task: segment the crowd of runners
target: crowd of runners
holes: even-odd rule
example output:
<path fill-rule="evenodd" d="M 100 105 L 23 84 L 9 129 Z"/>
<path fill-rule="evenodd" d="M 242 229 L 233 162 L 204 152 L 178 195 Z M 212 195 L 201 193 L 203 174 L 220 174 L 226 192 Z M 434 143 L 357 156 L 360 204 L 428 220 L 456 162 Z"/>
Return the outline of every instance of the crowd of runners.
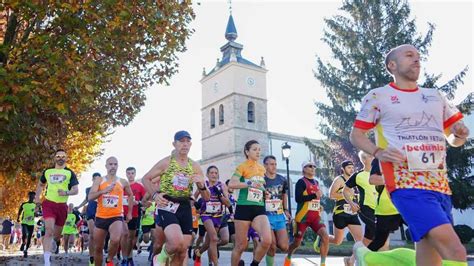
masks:
<path fill-rule="evenodd" d="M 278 250 L 286 254 L 284 265 L 291 265 L 292 254 L 300 247 L 307 228 L 311 228 L 317 236 L 313 249 L 320 255 L 320 265 L 325 266 L 330 245 L 341 245 L 346 227 L 356 242 L 353 255 L 343 260 L 348 265 L 386 265 L 466 265 L 466 251 L 453 229 L 451 210 L 450 190 L 446 172 L 446 142 L 455 147 L 463 145 L 470 133 L 462 121 L 463 115 L 435 89 L 420 88 L 417 84 L 420 68 L 418 51 L 411 45 L 401 45 L 388 52 L 385 62 L 387 70 L 395 78 L 392 83 L 372 90 L 364 97 L 350 136 L 351 143 L 359 150 L 360 165 L 349 160 L 341 162 L 337 169 L 341 174 L 335 177 L 326 195 L 336 203 L 332 214 L 333 228 L 331 236 L 321 216 L 323 191 L 316 177 L 316 164 L 310 160 L 301 164 L 301 176 L 291 191 L 297 204 L 295 214 L 288 207 L 288 193 L 292 186 L 285 178 L 277 173 L 277 159 L 270 154 L 261 159 L 260 143 L 250 139 L 243 148 L 244 161 L 239 164 L 231 177 L 220 176 L 218 166 L 213 165 L 204 169 L 188 157 L 191 146 L 191 135 L 186 131 L 175 132 L 170 155 L 158 161 L 140 180 L 136 181 L 136 168 L 130 167 L 125 169 L 126 178 L 119 178 L 119 160 L 113 156 L 106 159 L 105 174 L 94 173 L 92 187 L 86 189 L 86 198 L 79 206 L 67 205 L 68 197 L 78 194 L 78 180 L 74 172 L 66 166 L 67 154 L 63 149 L 55 152 L 55 166 L 44 171 L 35 192 L 28 193 L 28 201 L 21 204 L 18 214 L 22 229 L 22 243 L 20 249 L 27 258 L 36 223 L 39 228 L 44 252 L 44 263 L 49 266 L 52 253 L 58 254 L 61 243 L 66 254 L 72 250 L 90 253 L 89 265 L 114 265 L 114 259 L 122 265 L 134 265 L 134 251 L 141 253 L 141 242 L 147 245 L 150 265 L 187 265 L 190 259 L 194 265 L 201 265 L 201 255 L 207 252 L 209 265 L 219 266 L 219 247 L 232 243 L 231 265 L 258 265 L 264 260 L 266 265 L 274 266 L 274 256 Z M 416 251 L 403 249 L 389 250 L 389 233 L 398 229 L 403 222 L 407 225 L 412 238 L 416 243 Z M 253 261 L 244 262 L 240 257 L 248 248 L 250 240 L 253 245 Z M 375 144 L 367 135 L 372 129 L 375 136 Z M 289 226 L 294 226 L 294 236 L 289 236 Z M 44 189 L 46 190 L 44 199 L 39 201 Z M 356 164 L 363 166 L 355 171 Z"/>

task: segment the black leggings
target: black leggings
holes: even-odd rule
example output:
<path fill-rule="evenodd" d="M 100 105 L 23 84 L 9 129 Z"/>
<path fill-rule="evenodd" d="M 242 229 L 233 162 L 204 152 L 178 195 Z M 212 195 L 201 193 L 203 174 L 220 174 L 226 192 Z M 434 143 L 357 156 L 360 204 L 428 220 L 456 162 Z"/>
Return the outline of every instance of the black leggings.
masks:
<path fill-rule="evenodd" d="M 398 229 L 403 222 L 402 217 L 399 214 L 395 215 L 376 215 L 375 235 L 372 241 L 367 247 L 372 251 L 378 251 L 382 247 L 383 247 L 388 238 L 390 233 Z"/>
<path fill-rule="evenodd" d="M 31 239 L 34 231 L 34 225 L 32 225 L 22 224 L 22 244 L 24 245 L 26 241 L 26 245 L 25 250 L 29 248 L 31 243 Z"/>

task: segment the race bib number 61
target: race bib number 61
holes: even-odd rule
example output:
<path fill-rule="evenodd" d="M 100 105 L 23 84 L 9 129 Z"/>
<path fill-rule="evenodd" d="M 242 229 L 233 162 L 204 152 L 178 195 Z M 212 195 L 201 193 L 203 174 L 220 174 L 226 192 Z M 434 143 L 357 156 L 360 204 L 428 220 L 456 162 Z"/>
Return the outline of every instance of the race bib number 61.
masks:
<path fill-rule="evenodd" d="M 418 171 L 446 171 L 446 166 L 445 161 L 446 149 L 445 144 L 441 142 L 434 142 L 430 143 L 408 143 L 405 145 L 405 149 L 407 157 L 409 171 L 413 172 Z"/>

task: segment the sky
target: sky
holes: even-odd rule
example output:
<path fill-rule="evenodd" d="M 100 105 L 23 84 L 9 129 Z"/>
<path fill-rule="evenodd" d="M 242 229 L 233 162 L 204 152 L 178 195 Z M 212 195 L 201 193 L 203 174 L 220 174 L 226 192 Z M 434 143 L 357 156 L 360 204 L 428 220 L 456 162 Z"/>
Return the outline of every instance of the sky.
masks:
<path fill-rule="evenodd" d="M 267 69 L 268 121 L 269 131 L 318 139 L 322 137 L 316 127 L 318 123 L 314 102 L 326 99 L 325 91 L 313 75 L 316 64 L 316 54 L 326 62 L 333 62 L 329 47 L 321 40 L 325 26 L 323 18 L 329 18 L 338 13 L 342 1 L 251 1 L 246 1 L 232 1 L 232 12 L 238 35 L 236 42 L 244 45 L 242 53 L 243 57 L 257 64 L 264 57 Z M 141 178 L 157 161 L 171 153 L 173 136 L 176 131 L 184 129 L 191 133 L 193 140 L 190 157 L 196 160 L 201 159 L 201 86 L 199 81 L 202 77 L 203 66 L 208 71 L 214 67 L 217 58 L 222 58 L 220 47 L 226 43 L 224 35 L 229 15 L 229 1 L 221 1 L 199 1 L 194 4 L 196 18 L 190 25 L 196 31 L 187 41 L 187 51 L 179 55 L 179 73 L 172 77 L 169 86 L 160 85 L 147 89 L 147 101 L 141 111 L 127 127 L 118 127 L 103 146 L 104 155 L 96 160 L 87 171 L 81 174 L 79 194 L 71 197 L 70 201 L 77 205 L 85 198 L 85 188 L 92 185 L 91 177 L 93 172 L 105 173 L 105 159 L 110 156 L 117 156 L 119 163 L 119 176 L 125 177 L 125 169 L 129 166 L 134 166 L 137 170 L 137 178 Z M 434 23 L 436 27 L 427 62 L 422 62 L 422 68 L 431 73 L 443 74 L 439 84 L 446 82 L 468 65 L 470 69 L 454 101 L 456 104 L 471 91 L 474 83 L 473 69 L 473 3 L 469 1 L 410 1 L 411 13 L 416 19 L 418 32 L 426 34 L 428 22 Z"/>

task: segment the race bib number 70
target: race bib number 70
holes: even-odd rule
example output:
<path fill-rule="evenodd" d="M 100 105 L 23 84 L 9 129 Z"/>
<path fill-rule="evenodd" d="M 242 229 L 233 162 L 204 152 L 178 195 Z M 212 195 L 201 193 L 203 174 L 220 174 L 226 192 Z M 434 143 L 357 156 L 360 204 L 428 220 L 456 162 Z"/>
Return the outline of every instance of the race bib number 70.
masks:
<path fill-rule="evenodd" d="M 430 143 L 408 143 L 405 145 L 405 149 L 407 157 L 409 171 L 413 172 L 418 171 L 445 171 L 446 169 L 445 159 L 446 153 L 446 148 L 444 143 L 440 142 L 432 142 Z"/>

